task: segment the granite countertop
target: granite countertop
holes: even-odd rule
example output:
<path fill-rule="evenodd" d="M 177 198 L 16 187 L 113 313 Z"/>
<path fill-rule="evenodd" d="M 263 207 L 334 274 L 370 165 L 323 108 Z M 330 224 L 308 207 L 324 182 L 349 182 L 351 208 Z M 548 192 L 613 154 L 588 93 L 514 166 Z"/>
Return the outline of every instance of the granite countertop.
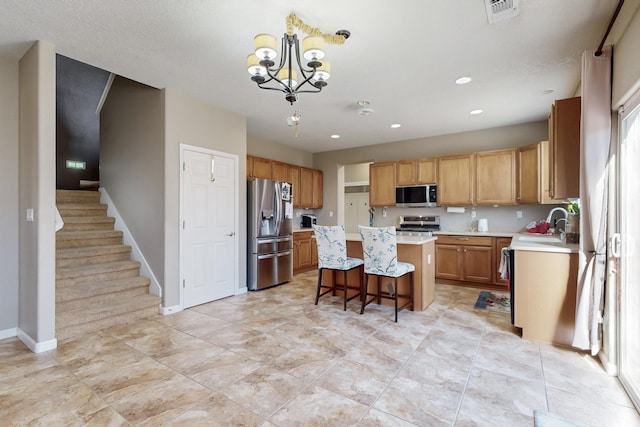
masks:
<path fill-rule="evenodd" d="M 454 231 L 442 230 L 440 231 L 433 232 L 434 235 L 455 235 L 468 236 L 491 237 L 512 237 L 519 232 L 501 231 L 490 231 L 486 232 L 470 231 Z"/>
<path fill-rule="evenodd" d="M 437 240 L 437 236 L 425 237 L 427 236 L 397 236 L 397 243 L 400 244 L 421 245 Z M 346 241 L 361 241 L 361 237 L 359 233 L 346 233 Z"/>

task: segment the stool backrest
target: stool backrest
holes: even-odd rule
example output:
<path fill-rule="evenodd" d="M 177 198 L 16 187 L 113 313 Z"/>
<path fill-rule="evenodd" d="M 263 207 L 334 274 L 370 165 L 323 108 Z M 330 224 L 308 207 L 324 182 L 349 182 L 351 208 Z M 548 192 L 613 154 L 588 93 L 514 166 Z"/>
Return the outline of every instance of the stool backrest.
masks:
<path fill-rule="evenodd" d="M 392 272 L 397 268 L 397 248 L 396 231 L 395 227 L 372 227 L 358 226 L 362 241 L 364 260 L 364 269 L 366 274 L 383 275 Z"/>
<path fill-rule="evenodd" d="M 318 252 L 318 268 L 337 269 L 343 268 L 347 260 L 346 236 L 344 226 L 323 226 L 313 225 Z"/>

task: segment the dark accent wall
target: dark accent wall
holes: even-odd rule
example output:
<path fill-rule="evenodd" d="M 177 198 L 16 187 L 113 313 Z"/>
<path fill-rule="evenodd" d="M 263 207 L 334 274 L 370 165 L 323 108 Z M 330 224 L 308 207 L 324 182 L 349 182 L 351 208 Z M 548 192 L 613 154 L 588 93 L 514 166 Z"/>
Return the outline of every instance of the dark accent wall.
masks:
<path fill-rule="evenodd" d="M 109 78 L 109 72 L 91 66 L 60 55 L 56 55 L 56 189 L 80 189 L 80 180 L 99 181 L 100 121 L 100 116 L 95 112 Z M 66 160 L 82 161 L 86 162 L 86 170 L 66 169 Z"/>

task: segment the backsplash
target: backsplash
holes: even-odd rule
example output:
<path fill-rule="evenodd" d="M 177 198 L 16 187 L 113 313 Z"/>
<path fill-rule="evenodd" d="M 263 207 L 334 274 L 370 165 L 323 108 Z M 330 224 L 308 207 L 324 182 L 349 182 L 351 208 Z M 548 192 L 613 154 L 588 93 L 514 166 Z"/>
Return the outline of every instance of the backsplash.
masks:
<path fill-rule="evenodd" d="M 440 216 L 441 231 L 477 231 L 477 225 L 478 219 L 483 218 L 487 219 L 488 225 L 488 231 L 493 232 L 502 231 L 509 232 L 524 231 L 527 224 L 533 221 L 545 219 L 552 208 L 563 205 L 519 205 L 517 206 L 477 206 L 473 207 L 467 206 L 464 213 L 449 213 L 445 207 L 431 208 L 386 208 L 386 217 L 383 217 L 383 208 L 376 208 L 374 219 L 374 226 L 397 226 L 399 215 L 424 215 L 429 216 L 436 215 Z M 471 215 L 472 209 L 475 209 L 476 217 L 472 220 Z M 517 218 L 517 212 L 522 212 L 522 219 Z"/>

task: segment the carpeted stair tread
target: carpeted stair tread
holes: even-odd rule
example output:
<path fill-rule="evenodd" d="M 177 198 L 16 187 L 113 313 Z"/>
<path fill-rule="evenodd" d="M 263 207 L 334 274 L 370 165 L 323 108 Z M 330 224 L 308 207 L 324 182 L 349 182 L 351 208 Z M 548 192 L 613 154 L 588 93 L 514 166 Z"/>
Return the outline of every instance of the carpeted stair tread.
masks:
<path fill-rule="evenodd" d="M 145 277 L 138 276 L 109 280 L 97 281 L 90 277 L 86 281 L 78 283 L 74 285 L 60 288 L 56 291 L 56 303 L 61 303 L 74 300 L 81 300 L 90 297 L 112 293 L 118 293 L 122 291 L 128 291 L 134 289 L 142 289 L 144 294 L 148 293 L 148 287 L 150 283 L 150 279 Z M 57 307 L 58 310 L 63 307 Z"/>
<path fill-rule="evenodd" d="M 123 232 L 116 230 L 102 230 L 80 231 L 62 231 L 62 230 L 56 233 L 56 249 L 79 247 L 89 247 L 122 244 Z"/>
<path fill-rule="evenodd" d="M 119 315 L 111 316 L 63 327 L 56 322 L 56 338 L 60 341 L 79 336 L 87 333 L 94 332 L 115 326 L 135 322 L 142 319 L 155 316 L 159 316 L 158 309 L 159 299 L 154 304 L 147 307 L 139 307 L 134 311 L 130 311 Z"/>
<path fill-rule="evenodd" d="M 126 260 L 130 259 L 131 253 L 131 247 L 127 245 L 106 245 L 102 246 L 65 248 L 58 248 L 56 251 L 56 267 L 68 267 L 117 261 Z"/>
<path fill-rule="evenodd" d="M 62 267 L 56 269 L 56 279 L 67 279 L 80 277 L 84 277 L 92 275 L 98 275 L 111 272 L 140 268 L 140 262 L 131 260 L 126 260 L 124 261 L 120 261 L 97 264 L 93 264 L 70 267 Z"/>
<path fill-rule="evenodd" d="M 114 230 L 115 218 L 106 216 L 67 216 L 63 218 L 64 225 L 61 232 L 74 231 L 109 230 Z"/>
<path fill-rule="evenodd" d="M 107 209 L 107 205 L 96 203 L 63 203 L 61 204 L 57 204 L 57 208 L 60 214 L 63 219 L 67 217 L 76 216 L 106 216 Z"/>
<path fill-rule="evenodd" d="M 100 191 L 69 190 L 56 190 L 56 204 L 69 203 L 99 203 L 101 195 Z"/>

